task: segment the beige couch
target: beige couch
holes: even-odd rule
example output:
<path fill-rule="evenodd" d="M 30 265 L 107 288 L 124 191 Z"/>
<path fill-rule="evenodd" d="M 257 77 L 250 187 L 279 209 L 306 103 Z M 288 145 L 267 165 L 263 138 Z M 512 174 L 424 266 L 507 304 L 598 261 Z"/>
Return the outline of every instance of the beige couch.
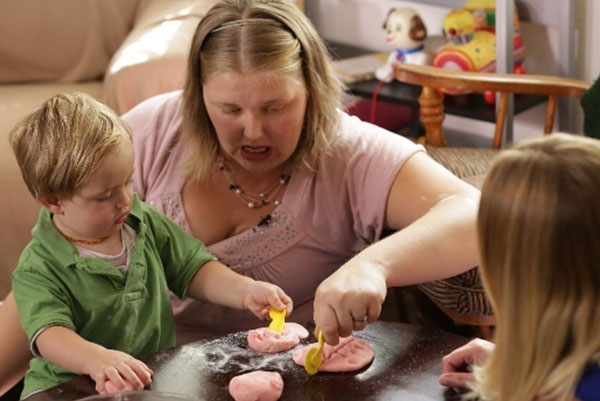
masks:
<path fill-rule="evenodd" d="M 148 97 L 181 87 L 185 70 L 187 50 L 195 27 L 206 11 L 216 0 L 1 0 L 0 13 L 4 18 L 0 28 L 0 160 L 0 280 L 0 300 L 10 291 L 11 273 L 23 248 L 30 239 L 30 232 L 36 220 L 38 207 L 22 182 L 19 170 L 7 140 L 8 133 L 15 123 L 37 107 L 47 98 L 59 92 L 78 91 L 86 92 L 105 102 L 116 111 L 121 114 Z"/>

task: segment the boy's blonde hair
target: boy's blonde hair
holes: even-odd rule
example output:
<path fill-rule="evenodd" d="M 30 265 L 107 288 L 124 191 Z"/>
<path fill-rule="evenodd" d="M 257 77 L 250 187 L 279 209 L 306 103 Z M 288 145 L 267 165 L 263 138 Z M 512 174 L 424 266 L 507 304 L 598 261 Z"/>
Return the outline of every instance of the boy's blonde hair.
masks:
<path fill-rule="evenodd" d="M 316 31 L 304 14 L 288 0 L 223 0 L 209 10 L 198 26 L 192 41 L 183 99 L 184 131 L 196 146 L 188 164 L 192 178 L 203 179 L 216 168 L 219 146 L 215 130 L 209 118 L 203 98 L 203 84 L 216 74 L 223 72 L 253 73 L 258 72 L 270 73 L 275 77 L 293 77 L 303 81 L 307 91 L 307 105 L 301 136 L 290 163 L 303 162 L 312 167 L 319 152 L 328 150 L 338 121 L 337 109 L 341 107 L 344 87 L 334 70 L 326 48 Z"/>
<path fill-rule="evenodd" d="M 529 401 L 535 398 L 557 401 L 570 399 L 587 363 L 597 360 L 600 344 L 600 141 L 575 135 L 556 134 L 548 137 L 524 142 L 498 156 L 483 186 L 478 221 L 482 279 L 496 313 L 495 351 L 483 368 L 476 369 L 473 387 L 483 400 Z"/>
<path fill-rule="evenodd" d="M 9 139 L 25 182 L 29 190 L 36 199 L 52 196 L 62 199 L 70 198 L 78 189 L 95 169 L 101 159 L 109 152 L 114 149 L 126 138 L 131 139 L 129 130 L 113 111 L 85 93 L 57 94 L 44 102 L 40 108 L 21 121 L 9 134 Z"/>

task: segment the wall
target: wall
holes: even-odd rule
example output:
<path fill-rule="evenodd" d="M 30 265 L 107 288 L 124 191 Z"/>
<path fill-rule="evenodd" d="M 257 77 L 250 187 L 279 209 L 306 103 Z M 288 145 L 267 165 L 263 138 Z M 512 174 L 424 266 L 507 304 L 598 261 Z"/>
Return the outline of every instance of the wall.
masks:
<path fill-rule="evenodd" d="M 578 56 L 581 61 L 578 66 L 577 71 L 577 75 L 588 81 L 594 81 L 600 74 L 600 52 L 597 51 L 598 47 L 598 40 L 600 40 L 600 2 L 596 0 L 576 0 L 576 25 L 580 26 L 582 32 L 578 48 Z"/>
<path fill-rule="evenodd" d="M 385 35 L 382 25 L 389 9 L 393 7 L 412 7 L 420 14 L 429 30 L 428 34 L 441 35 L 442 22 L 449 9 L 448 7 L 433 6 L 406 1 L 386 0 L 312 0 L 307 3 L 307 12 L 323 37 L 333 41 L 354 45 L 378 51 L 388 51 L 392 49 L 385 41 Z"/>

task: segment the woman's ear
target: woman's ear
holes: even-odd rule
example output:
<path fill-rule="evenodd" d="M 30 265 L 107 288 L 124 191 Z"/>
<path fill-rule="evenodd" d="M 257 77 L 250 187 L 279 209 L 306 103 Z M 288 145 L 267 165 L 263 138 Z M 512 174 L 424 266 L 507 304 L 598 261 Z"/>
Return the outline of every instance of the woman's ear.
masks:
<path fill-rule="evenodd" d="M 51 195 L 38 195 L 38 200 L 42 205 L 44 207 L 54 214 L 59 215 L 63 214 L 63 206 L 61 200 L 55 196 Z"/>

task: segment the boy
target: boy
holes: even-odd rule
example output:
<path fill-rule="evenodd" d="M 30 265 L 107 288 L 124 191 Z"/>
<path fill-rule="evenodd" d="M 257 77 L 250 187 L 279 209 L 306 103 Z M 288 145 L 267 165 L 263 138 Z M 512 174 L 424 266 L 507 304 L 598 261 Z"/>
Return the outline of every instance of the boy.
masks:
<path fill-rule="evenodd" d="M 260 318 L 266 316 L 270 307 L 291 312 L 292 300 L 275 285 L 256 281 L 233 272 L 204 250 L 203 244 L 186 234 L 173 222 L 137 199 L 133 192 L 131 177 L 133 173 L 133 147 L 128 129 L 111 110 L 84 94 L 63 94 L 52 97 L 12 130 L 10 140 L 24 179 L 31 193 L 42 205 L 38 221 L 32 232 L 33 238 L 23 252 L 13 276 L 12 286 L 23 327 L 29 338 L 31 351 L 39 358 L 33 359 L 25 379 L 23 397 L 68 380 L 76 374 L 88 374 L 96 383 L 96 390 L 103 394 L 109 381 L 118 389 L 141 389 L 151 382 L 151 370 L 135 357 L 175 346 L 174 324 L 168 293 L 169 289 L 180 297 L 186 295 L 235 308 L 249 310 Z"/>

